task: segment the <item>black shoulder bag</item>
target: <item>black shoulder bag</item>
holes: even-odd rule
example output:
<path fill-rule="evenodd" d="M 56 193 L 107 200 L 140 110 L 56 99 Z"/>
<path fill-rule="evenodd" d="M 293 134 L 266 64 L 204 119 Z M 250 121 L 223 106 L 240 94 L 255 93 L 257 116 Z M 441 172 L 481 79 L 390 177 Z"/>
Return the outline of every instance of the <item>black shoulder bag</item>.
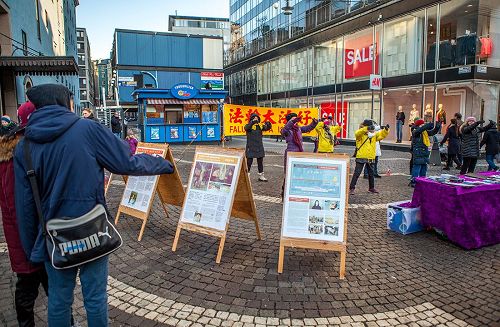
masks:
<path fill-rule="evenodd" d="M 356 147 L 352 157 L 355 158 L 356 158 L 357 154 L 357 153 L 366 142 L 366 140 L 367 142 L 369 138 L 367 136 L 367 140 L 366 138 L 365 141 L 361 144 L 359 148 L 357 147 Z"/>
<path fill-rule="evenodd" d="M 98 204 L 90 211 L 84 215 L 76 218 L 64 217 L 51 219 L 44 225 L 40 194 L 31 156 L 29 140 L 24 138 L 24 157 L 27 168 L 27 175 L 29 179 L 37 212 L 38 219 L 46 242 L 47 249 L 52 265 L 55 269 L 63 269 L 75 267 L 95 260 L 111 253 L 120 247 L 123 242 L 121 236 L 118 232 L 115 227 L 108 219 L 107 212 L 103 205 Z"/>

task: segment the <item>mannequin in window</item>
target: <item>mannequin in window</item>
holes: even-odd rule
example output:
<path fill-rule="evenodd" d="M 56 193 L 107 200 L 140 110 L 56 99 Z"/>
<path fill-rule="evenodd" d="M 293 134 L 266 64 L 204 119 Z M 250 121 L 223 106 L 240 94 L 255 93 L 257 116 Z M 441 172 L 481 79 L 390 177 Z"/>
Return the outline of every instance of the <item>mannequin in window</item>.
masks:
<path fill-rule="evenodd" d="M 398 111 L 396 115 L 396 133 L 397 139 L 396 143 L 401 143 L 402 141 L 403 127 L 405 119 L 405 115 L 403 111 L 403 107 L 401 106 L 402 105 L 398 106 Z"/>
<path fill-rule="evenodd" d="M 433 120 L 433 111 L 430 104 L 427 104 L 426 107 L 424 114 L 424 120 L 427 124 L 427 122 L 432 122 Z"/>
<path fill-rule="evenodd" d="M 419 112 L 417 108 L 416 104 L 412 104 L 412 109 L 410 112 L 409 121 L 408 126 L 409 124 L 410 134 L 409 132 L 410 138 L 410 142 L 411 140 L 411 128 L 415 121 L 415 119 L 419 117 Z"/>
<path fill-rule="evenodd" d="M 446 113 L 443 107 L 443 104 L 439 104 L 438 106 L 437 119 L 440 123 L 441 121 L 441 125 L 442 127 L 445 123 L 446 125 Z M 441 133 L 441 130 L 439 130 L 439 133 Z"/>

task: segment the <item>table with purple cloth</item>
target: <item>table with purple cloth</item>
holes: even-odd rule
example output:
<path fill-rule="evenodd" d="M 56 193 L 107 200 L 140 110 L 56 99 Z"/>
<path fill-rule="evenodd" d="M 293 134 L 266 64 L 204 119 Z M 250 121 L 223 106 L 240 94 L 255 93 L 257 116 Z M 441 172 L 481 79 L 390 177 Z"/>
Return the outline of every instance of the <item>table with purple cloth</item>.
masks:
<path fill-rule="evenodd" d="M 423 226 L 435 228 L 443 232 L 449 240 L 466 249 L 474 249 L 500 243 L 500 184 L 482 185 L 470 188 L 448 185 L 424 177 L 418 178 L 412 198 L 411 207 L 420 207 L 421 213 L 421 222 Z M 487 176 L 500 173 L 486 172 L 479 174 Z"/>

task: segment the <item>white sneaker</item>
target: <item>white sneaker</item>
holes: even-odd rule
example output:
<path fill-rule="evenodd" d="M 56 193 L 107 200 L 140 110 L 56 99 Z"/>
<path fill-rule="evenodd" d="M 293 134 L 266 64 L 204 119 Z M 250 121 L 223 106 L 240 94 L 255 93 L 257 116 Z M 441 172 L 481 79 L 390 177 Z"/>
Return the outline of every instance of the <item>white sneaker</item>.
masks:
<path fill-rule="evenodd" d="M 264 173 L 258 173 L 259 177 L 258 180 L 263 182 L 267 182 L 268 180 L 265 178 Z"/>

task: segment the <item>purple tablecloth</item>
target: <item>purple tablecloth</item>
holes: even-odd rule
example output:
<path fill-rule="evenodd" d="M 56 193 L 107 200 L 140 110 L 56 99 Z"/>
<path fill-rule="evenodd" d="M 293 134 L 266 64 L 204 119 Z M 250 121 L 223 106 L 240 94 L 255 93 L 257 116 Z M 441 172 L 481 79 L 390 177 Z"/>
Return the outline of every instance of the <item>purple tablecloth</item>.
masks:
<path fill-rule="evenodd" d="M 442 231 L 450 240 L 466 249 L 474 249 L 500 243 L 500 184 L 483 185 L 472 188 L 466 188 L 442 184 L 426 178 L 417 178 L 417 183 L 413 195 L 411 207 L 421 206 L 421 223 L 425 226 L 433 227 Z M 489 175 L 494 173 L 483 173 Z"/>

